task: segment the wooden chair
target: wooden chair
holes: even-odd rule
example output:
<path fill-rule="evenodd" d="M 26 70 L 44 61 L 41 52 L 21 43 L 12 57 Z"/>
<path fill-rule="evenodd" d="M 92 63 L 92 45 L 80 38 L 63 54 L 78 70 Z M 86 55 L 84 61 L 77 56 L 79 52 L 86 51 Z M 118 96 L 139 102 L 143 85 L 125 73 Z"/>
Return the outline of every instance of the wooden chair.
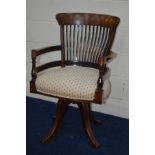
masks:
<path fill-rule="evenodd" d="M 99 148 L 101 145 L 96 139 L 93 133 L 91 126 L 91 122 L 100 122 L 91 117 L 91 103 L 101 104 L 108 96 L 110 92 L 110 82 L 108 78 L 109 70 L 107 63 L 114 58 L 116 54 L 110 51 L 114 38 L 117 26 L 120 20 L 118 17 L 107 15 L 84 13 L 60 13 L 55 16 L 60 26 L 60 31 L 61 45 L 32 50 L 32 79 L 30 82 L 30 92 L 44 95 L 58 98 L 56 114 L 53 126 L 46 137 L 42 142 L 47 144 L 51 139 L 58 129 L 69 104 L 72 103 L 77 104 L 80 110 L 82 116 L 83 124 L 86 134 L 91 143 L 95 148 Z M 61 51 L 61 61 L 50 62 L 36 67 L 36 58 L 40 55 L 55 51 Z"/>

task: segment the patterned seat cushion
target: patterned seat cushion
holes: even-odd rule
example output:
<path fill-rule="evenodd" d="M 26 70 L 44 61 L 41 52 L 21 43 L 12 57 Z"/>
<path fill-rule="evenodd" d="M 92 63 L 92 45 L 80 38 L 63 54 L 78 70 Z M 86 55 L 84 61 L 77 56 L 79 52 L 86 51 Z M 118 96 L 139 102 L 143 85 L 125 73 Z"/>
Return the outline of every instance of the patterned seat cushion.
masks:
<path fill-rule="evenodd" d="M 38 75 L 36 82 L 36 87 L 37 91 L 42 92 L 53 95 L 54 96 L 68 98 L 72 99 L 87 100 L 93 100 L 94 98 L 95 92 L 97 85 L 97 80 L 99 76 L 99 71 L 96 69 L 86 67 L 74 66 L 65 66 L 67 67 L 52 69 L 48 70 L 43 72 Z M 110 82 L 108 79 L 104 81 L 104 97 L 106 97 L 109 95 L 110 91 Z"/>

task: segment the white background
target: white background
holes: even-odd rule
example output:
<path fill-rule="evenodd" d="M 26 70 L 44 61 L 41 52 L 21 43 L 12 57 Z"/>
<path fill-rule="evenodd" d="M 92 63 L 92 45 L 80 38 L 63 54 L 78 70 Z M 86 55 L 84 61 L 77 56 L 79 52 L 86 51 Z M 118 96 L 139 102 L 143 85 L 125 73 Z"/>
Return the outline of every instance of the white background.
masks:
<path fill-rule="evenodd" d="M 1 1 L 0 17 L 1 21 L 0 33 L 1 41 L 1 57 L 0 66 L 1 72 L 0 81 L 1 85 L 0 94 L 1 99 L 0 102 L 0 120 L 1 124 L 0 129 L 0 141 L 1 145 L 0 152 L 1 155 L 26 155 L 26 113 L 25 108 L 26 102 L 25 98 L 26 94 L 26 49 L 25 43 L 26 39 L 26 22 L 26 13 L 25 15 L 26 6 L 25 2 L 20 0 L 8 1 Z M 155 131 L 154 119 L 155 117 L 154 106 L 155 102 L 154 95 L 154 81 L 155 77 L 154 70 L 155 63 L 154 58 L 155 58 L 154 49 L 154 36 L 155 32 L 154 13 L 155 15 L 153 1 L 149 1 L 136 0 L 138 1 L 131 0 L 130 5 L 130 75 L 130 115 L 129 113 L 130 121 L 130 155 L 154 155 L 155 151 L 154 147 Z"/>

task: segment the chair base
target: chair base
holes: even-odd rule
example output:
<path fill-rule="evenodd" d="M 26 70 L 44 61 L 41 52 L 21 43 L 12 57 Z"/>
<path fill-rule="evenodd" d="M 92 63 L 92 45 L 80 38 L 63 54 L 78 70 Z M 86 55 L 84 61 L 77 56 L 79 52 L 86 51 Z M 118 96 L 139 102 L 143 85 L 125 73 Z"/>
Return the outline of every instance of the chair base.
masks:
<path fill-rule="evenodd" d="M 91 122 L 94 122 L 96 124 L 101 124 L 101 121 L 99 120 L 97 120 L 92 117 L 90 111 L 91 113 L 91 103 L 76 103 L 78 106 L 80 110 L 83 122 L 83 126 L 86 134 L 90 142 L 94 148 L 99 148 L 101 145 L 96 139 L 93 133 L 91 126 Z M 52 138 L 59 128 L 63 119 L 65 113 L 69 104 L 69 102 L 61 100 L 59 100 L 57 104 L 56 113 L 54 120 L 54 123 L 48 134 L 42 141 L 43 144 L 45 144 L 49 143 Z"/>

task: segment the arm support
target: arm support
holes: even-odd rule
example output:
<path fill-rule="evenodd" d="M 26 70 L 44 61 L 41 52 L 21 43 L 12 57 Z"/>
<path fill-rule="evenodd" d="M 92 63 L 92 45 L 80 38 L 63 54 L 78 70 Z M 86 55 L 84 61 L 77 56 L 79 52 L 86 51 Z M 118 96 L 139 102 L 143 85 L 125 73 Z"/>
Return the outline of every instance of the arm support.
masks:
<path fill-rule="evenodd" d="M 117 54 L 111 51 L 108 56 L 104 57 L 100 57 L 99 60 L 99 77 L 97 83 L 97 90 L 100 90 L 101 91 L 103 86 L 104 76 L 108 71 L 109 70 L 106 66 L 107 62 L 109 62 L 113 60 L 117 55 Z"/>
<path fill-rule="evenodd" d="M 37 56 L 50 52 L 57 51 L 62 49 L 62 46 L 60 45 L 56 45 L 58 46 L 52 46 L 40 49 L 33 49 L 31 54 L 32 60 L 32 72 L 31 70 L 32 80 L 30 82 L 30 92 L 31 92 L 35 93 L 36 91 L 35 80 L 36 82 L 37 74 L 38 72 L 48 68 L 52 66 L 56 66 L 62 63 L 61 62 L 61 61 L 47 63 L 38 67 L 36 67 L 36 60 Z"/>
<path fill-rule="evenodd" d="M 99 77 L 97 83 L 97 87 L 95 93 L 95 101 L 100 104 L 102 103 L 102 102 L 103 88 L 102 90 L 104 82 L 104 80 L 105 76 L 106 78 L 106 73 L 110 70 L 106 67 L 107 59 L 103 57 L 100 57 L 99 60 Z"/>
<path fill-rule="evenodd" d="M 99 60 L 99 77 L 97 83 L 97 90 L 102 90 L 103 84 L 103 77 L 107 70 L 106 65 L 106 59 L 102 57 L 100 57 Z"/>
<path fill-rule="evenodd" d="M 36 60 L 37 56 L 50 52 L 57 51 L 62 49 L 61 45 L 56 45 L 58 46 L 52 46 L 40 49 L 33 49 L 31 54 L 32 58 L 32 70 L 31 74 L 32 76 L 32 80 L 35 81 L 37 77 L 37 72 L 43 70 L 44 68 L 48 68 L 47 63 L 45 67 L 43 65 L 39 67 L 36 67 Z M 60 64 L 59 62 L 58 64 Z"/>

